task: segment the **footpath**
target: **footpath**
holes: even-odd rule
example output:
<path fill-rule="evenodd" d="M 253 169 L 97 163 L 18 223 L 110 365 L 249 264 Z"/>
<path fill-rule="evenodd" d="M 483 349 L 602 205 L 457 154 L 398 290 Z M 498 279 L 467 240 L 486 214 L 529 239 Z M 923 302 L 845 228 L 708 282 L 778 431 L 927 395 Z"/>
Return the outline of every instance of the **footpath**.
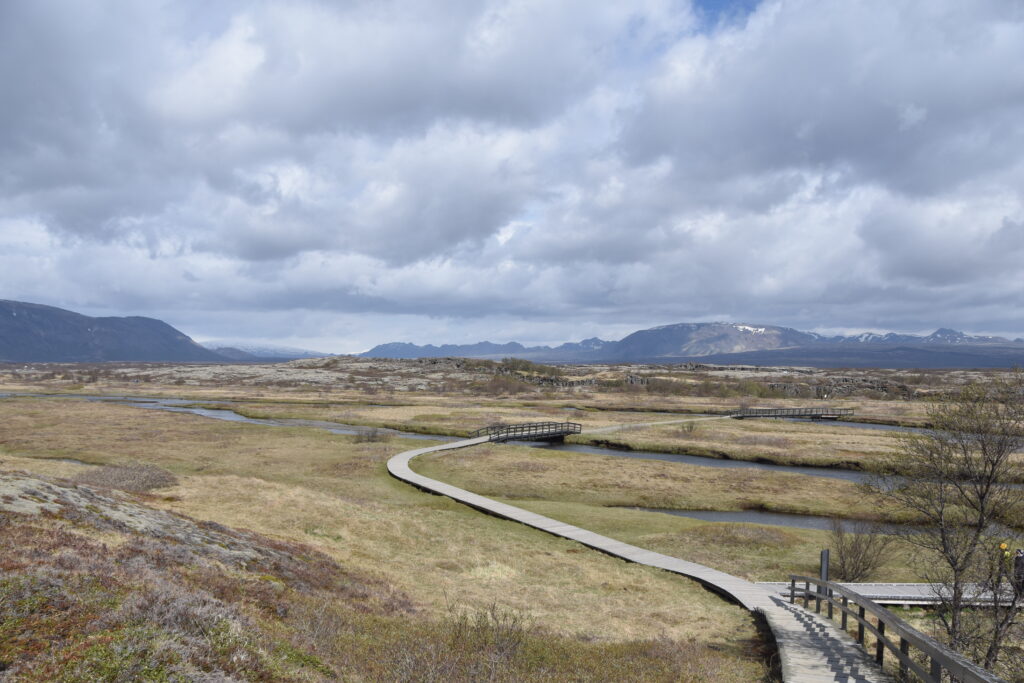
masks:
<path fill-rule="evenodd" d="M 446 496 L 476 509 L 566 538 L 628 561 L 658 568 L 695 579 L 716 592 L 727 595 L 746 608 L 764 616 L 776 640 L 784 681 L 794 683 L 891 681 L 868 654 L 848 635 L 830 621 L 787 601 L 774 590 L 708 567 L 644 549 L 510 505 L 493 500 L 413 472 L 408 464 L 413 458 L 431 452 L 468 447 L 489 442 L 488 435 L 404 452 L 392 457 L 387 464 L 390 475 L 428 492 Z"/>

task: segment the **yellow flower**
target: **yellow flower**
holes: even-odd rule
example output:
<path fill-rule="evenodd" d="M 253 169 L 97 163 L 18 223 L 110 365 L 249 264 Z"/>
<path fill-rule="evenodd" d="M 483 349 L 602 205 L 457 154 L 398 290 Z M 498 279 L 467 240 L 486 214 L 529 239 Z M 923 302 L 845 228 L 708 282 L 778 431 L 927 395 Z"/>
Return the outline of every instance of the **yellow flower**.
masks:
<path fill-rule="evenodd" d="M 1008 547 L 1007 543 L 1003 542 L 1004 543 L 1001 543 L 999 547 L 1000 549 L 1005 551 Z"/>

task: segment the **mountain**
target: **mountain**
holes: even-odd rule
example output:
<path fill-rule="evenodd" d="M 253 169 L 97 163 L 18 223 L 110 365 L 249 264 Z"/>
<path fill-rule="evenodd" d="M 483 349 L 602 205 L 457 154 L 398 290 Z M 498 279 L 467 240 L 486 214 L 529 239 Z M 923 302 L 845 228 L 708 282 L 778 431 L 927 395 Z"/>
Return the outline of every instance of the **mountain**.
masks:
<path fill-rule="evenodd" d="M 615 344 L 612 357 L 622 359 L 672 357 L 698 357 L 712 354 L 731 353 L 799 346 L 818 342 L 821 338 L 817 335 L 783 327 L 722 323 L 680 323 L 634 332 Z"/>
<path fill-rule="evenodd" d="M 1024 344 L 999 337 L 973 336 L 943 327 L 928 336 L 891 333 L 865 333 L 847 336 L 827 336 L 780 326 L 713 322 L 673 324 L 637 331 L 618 341 L 606 341 L 596 338 L 554 347 L 545 346 L 525 347 L 519 343 L 497 344 L 488 342 L 466 345 L 420 346 L 408 343 L 391 343 L 378 346 L 361 355 L 369 357 L 407 358 L 450 356 L 487 358 L 516 357 L 537 361 L 561 362 L 679 362 L 695 360 L 740 364 L 811 365 L 823 367 L 1010 367 L 1024 364 Z"/>
<path fill-rule="evenodd" d="M 242 362 L 259 362 L 260 358 L 253 354 L 247 352 L 235 347 L 225 346 L 204 346 L 208 349 L 227 359 Z"/>
<path fill-rule="evenodd" d="M 774 366 L 804 366 L 822 368 L 890 368 L 894 369 L 1005 368 L 1024 367 L 1024 343 L 996 344 L 976 344 L 972 343 L 952 344 L 927 343 L 914 345 L 865 343 L 853 345 L 823 344 L 781 349 L 704 356 L 694 360 L 710 364 Z M 682 358 L 671 362 L 682 362 Z"/>
<path fill-rule="evenodd" d="M 398 359 L 405 359 L 435 357 L 457 357 L 491 359 L 499 359 L 509 357 L 571 362 L 584 360 L 590 356 L 601 355 L 602 350 L 616 342 L 608 342 L 595 337 L 576 343 L 565 343 L 553 348 L 549 346 L 539 346 L 527 347 L 517 342 L 497 344 L 488 341 L 463 345 L 446 344 L 440 346 L 395 342 L 379 345 L 359 356 L 367 357 Z"/>
<path fill-rule="evenodd" d="M 595 337 L 576 343 L 566 343 L 553 348 L 548 346 L 526 347 L 518 343 L 496 344 L 489 342 L 464 345 L 419 346 L 411 343 L 391 343 L 380 345 L 361 355 L 369 357 L 406 358 L 456 356 L 461 357 L 496 358 L 513 356 L 535 360 L 582 362 L 590 360 L 618 361 L 645 360 L 666 357 L 694 357 L 717 353 L 728 353 L 789 347 L 819 342 L 823 337 L 785 327 L 723 323 L 682 323 L 637 331 L 617 342 L 607 341 Z"/>
<path fill-rule="evenodd" d="M 0 300 L 0 362 L 78 362 L 121 361 L 199 361 L 212 362 L 225 361 L 223 357 L 199 345 L 186 335 L 161 320 L 144 317 L 91 317 L 58 308 L 36 304 L 4 300 Z"/>
<path fill-rule="evenodd" d="M 941 328 L 922 339 L 923 343 L 946 344 L 1006 344 L 1011 342 L 1003 337 L 983 336 L 976 336 L 968 335 L 962 332 L 946 328 Z"/>
<path fill-rule="evenodd" d="M 201 343 L 202 346 L 229 359 L 244 362 L 259 362 L 296 360 L 297 359 L 326 357 L 332 354 L 293 347 L 226 341 L 207 341 Z"/>
<path fill-rule="evenodd" d="M 361 355 L 369 357 L 398 359 L 411 358 L 440 357 L 498 357 L 519 356 L 525 352 L 531 352 L 535 350 L 546 350 L 550 351 L 550 347 L 536 347 L 528 348 L 518 343 L 496 344 L 487 341 L 466 345 L 457 345 L 447 344 L 439 346 L 429 345 L 421 346 L 409 343 L 396 342 L 379 345 Z"/>

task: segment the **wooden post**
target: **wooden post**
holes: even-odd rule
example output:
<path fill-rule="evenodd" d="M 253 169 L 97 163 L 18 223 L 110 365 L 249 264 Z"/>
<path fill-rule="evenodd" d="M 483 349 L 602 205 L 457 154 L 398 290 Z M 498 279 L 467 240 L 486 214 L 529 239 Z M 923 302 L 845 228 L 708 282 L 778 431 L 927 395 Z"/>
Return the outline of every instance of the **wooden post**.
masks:
<path fill-rule="evenodd" d="M 876 651 L 875 656 L 876 662 L 880 665 L 883 663 L 885 647 L 884 642 L 885 626 L 885 622 L 879 617 L 877 621 L 878 635 L 876 639 Z"/>
<path fill-rule="evenodd" d="M 803 604 L 804 608 L 807 608 L 809 603 L 809 585 L 810 585 L 809 581 L 805 581 L 804 585 Z"/>
<path fill-rule="evenodd" d="M 841 625 L 844 632 L 847 628 L 848 615 L 846 609 L 848 609 L 849 602 L 848 598 L 844 595 L 842 599 L 843 609 L 841 617 Z"/>
<path fill-rule="evenodd" d="M 791 604 L 795 603 L 796 578 L 791 578 L 790 589 L 790 602 Z"/>
<path fill-rule="evenodd" d="M 899 678 L 903 681 L 907 680 L 908 666 L 901 660 L 899 664 Z M 900 653 L 905 656 L 909 654 L 909 641 L 902 637 L 900 639 Z"/>
<path fill-rule="evenodd" d="M 942 666 L 940 662 L 932 657 L 930 667 L 930 674 L 933 679 L 938 682 L 942 680 Z"/>
<path fill-rule="evenodd" d="M 823 549 L 820 553 L 820 557 L 819 578 L 822 583 L 818 584 L 816 599 L 816 612 L 820 614 L 821 610 L 821 599 L 828 589 L 825 584 L 829 579 L 829 549 Z M 829 606 L 830 617 L 831 615 L 831 603 Z"/>
<path fill-rule="evenodd" d="M 858 613 L 859 617 L 858 622 L 858 628 L 857 643 L 863 646 L 865 641 L 865 630 L 864 628 L 865 610 L 864 606 L 858 606 Z"/>
<path fill-rule="evenodd" d="M 832 600 L 833 596 L 833 591 L 830 587 L 827 590 L 827 597 L 828 601 L 827 606 L 827 610 L 829 619 L 833 619 L 833 604 Z"/>

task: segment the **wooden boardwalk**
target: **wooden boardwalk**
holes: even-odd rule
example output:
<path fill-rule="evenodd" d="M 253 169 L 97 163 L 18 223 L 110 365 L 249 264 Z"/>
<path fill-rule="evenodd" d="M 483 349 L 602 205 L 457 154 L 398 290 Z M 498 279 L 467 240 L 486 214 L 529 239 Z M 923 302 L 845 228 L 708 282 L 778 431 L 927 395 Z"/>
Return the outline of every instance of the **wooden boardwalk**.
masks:
<path fill-rule="evenodd" d="M 880 605 L 909 606 L 934 606 L 940 604 L 939 591 L 949 591 L 939 584 L 917 582 L 913 583 L 899 582 L 888 583 L 870 582 L 853 583 L 847 582 L 836 582 L 841 585 Z M 975 584 L 969 584 L 966 588 L 966 603 L 983 606 L 992 604 L 993 594 L 980 588 Z M 787 597 L 790 591 L 790 582 L 758 582 L 758 585 Z M 1012 597 L 1008 592 L 1001 597 L 1008 599 Z"/>
<path fill-rule="evenodd" d="M 728 416 L 736 419 L 759 418 L 805 418 L 815 420 L 837 420 L 841 417 L 851 417 L 854 413 L 853 409 L 847 408 L 748 408 L 731 411 Z"/>
<path fill-rule="evenodd" d="M 627 561 L 658 568 L 695 579 L 710 589 L 731 598 L 749 610 L 764 615 L 777 643 L 784 680 L 795 683 L 889 681 L 873 661 L 850 637 L 831 622 L 787 601 L 775 592 L 745 580 L 714 569 L 635 546 L 510 505 L 493 500 L 413 472 L 408 464 L 413 458 L 431 452 L 468 447 L 489 442 L 489 435 L 407 451 L 392 457 L 386 465 L 392 476 L 428 492 L 446 496 L 481 511 L 521 523 L 579 543 Z"/>

